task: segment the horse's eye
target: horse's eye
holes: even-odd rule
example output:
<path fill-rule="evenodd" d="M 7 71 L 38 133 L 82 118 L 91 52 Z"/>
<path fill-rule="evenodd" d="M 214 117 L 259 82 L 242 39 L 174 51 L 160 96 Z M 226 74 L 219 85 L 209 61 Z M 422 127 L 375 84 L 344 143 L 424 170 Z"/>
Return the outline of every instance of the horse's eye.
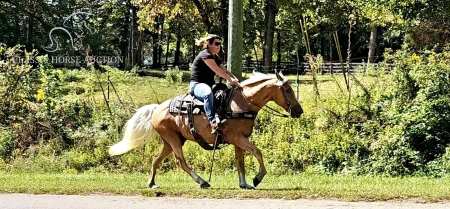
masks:
<path fill-rule="evenodd" d="M 291 89 L 287 89 L 286 91 L 287 93 L 291 93 L 292 92 Z"/>

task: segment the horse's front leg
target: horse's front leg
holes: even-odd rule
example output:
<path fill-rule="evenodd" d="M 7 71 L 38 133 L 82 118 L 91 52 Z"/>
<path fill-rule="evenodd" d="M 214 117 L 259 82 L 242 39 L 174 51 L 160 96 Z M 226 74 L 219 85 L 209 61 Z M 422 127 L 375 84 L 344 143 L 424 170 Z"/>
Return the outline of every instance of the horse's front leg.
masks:
<path fill-rule="evenodd" d="M 247 189 L 254 189 L 254 187 L 246 183 L 245 174 L 244 155 L 244 150 L 238 147 L 235 147 L 235 154 L 236 166 L 238 171 L 239 179 L 239 184 L 240 188 Z"/>
<path fill-rule="evenodd" d="M 261 151 L 252 143 L 251 143 L 247 137 L 242 136 L 238 137 L 235 137 L 236 140 L 229 141 L 237 147 L 241 149 L 249 152 L 253 154 L 257 159 L 259 163 L 259 171 L 258 173 L 253 180 L 253 184 L 255 187 L 260 184 L 260 183 L 266 174 L 266 169 L 263 160 Z M 243 152 L 242 155 L 242 175 L 245 175 L 244 169 L 243 166 L 244 168 Z M 238 157 L 237 153 L 239 152 L 236 149 L 236 158 Z M 238 162 L 240 161 L 237 158 Z M 239 166 L 238 169 L 239 171 Z"/>

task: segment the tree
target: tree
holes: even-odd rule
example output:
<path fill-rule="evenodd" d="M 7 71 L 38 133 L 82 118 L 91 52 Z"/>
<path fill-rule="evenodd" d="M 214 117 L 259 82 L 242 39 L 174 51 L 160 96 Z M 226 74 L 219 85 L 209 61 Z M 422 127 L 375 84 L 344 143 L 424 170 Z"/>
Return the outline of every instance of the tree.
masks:
<path fill-rule="evenodd" d="M 378 27 L 384 27 L 389 25 L 393 25 L 400 24 L 401 20 L 400 16 L 393 13 L 392 9 L 391 0 L 369 0 L 371 1 L 364 0 L 355 1 L 355 9 L 357 9 L 357 12 L 361 21 L 365 22 L 370 30 L 370 40 L 368 56 L 367 62 L 371 64 L 374 60 L 374 56 L 376 48 L 376 43 Z"/>
<path fill-rule="evenodd" d="M 425 0 L 419 1 L 407 0 L 403 0 L 399 3 L 393 4 L 394 11 L 403 16 L 406 21 L 408 27 L 406 30 L 410 35 L 413 46 L 417 49 L 429 49 L 438 46 L 438 49 L 441 49 L 450 42 L 450 0 Z"/>
<path fill-rule="evenodd" d="M 267 67 L 273 66 L 272 65 L 273 48 L 274 42 L 275 22 L 275 18 L 278 12 L 278 1 L 276 0 L 266 0 L 265 7 L 265 21 L 266 29 L 265 27 L 264 48 L 264 66 Z"/>

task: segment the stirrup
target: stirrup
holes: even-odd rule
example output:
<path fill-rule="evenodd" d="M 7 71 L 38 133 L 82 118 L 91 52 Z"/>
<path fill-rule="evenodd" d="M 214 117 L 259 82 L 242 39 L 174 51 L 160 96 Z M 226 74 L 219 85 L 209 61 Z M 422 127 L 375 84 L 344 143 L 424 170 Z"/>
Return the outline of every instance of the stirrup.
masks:
<path fill-rule="evenodd" d="M 210 124 L 212 130 L 211 133 L 214 134 L 218 132 L 216 131 L 220 131 L 224 129 L 223 124 L 219 123 L 215 122 L 217 123 L 213 123 L 215 124 L 215 127 L 213 127 L 213 124 Z"/>
<path fill-rule="evenodd" d="M 219 115 L 216 113 L 215 116 L 214 120 L 219 126 L 220 124 L 225 125 L 227 123 L 227 119 L 226 118 L 221 120 L 220 119 Z"/>

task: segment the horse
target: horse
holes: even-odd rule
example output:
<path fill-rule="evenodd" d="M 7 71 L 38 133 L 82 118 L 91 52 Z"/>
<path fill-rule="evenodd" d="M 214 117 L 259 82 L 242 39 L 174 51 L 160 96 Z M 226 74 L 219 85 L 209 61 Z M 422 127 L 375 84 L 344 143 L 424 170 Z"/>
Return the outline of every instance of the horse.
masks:
<path fill-rule="evenodd" d="M 184 170 L 189 175 L 199 184 L 201 188 L 207 188 L 211 185 L 198 175 L 186 164 L 183 152 L 182 147 L 187 140 L 196 142 L 192 133 L 189 129 L 188 122 L 188 115 L 182 114 L 170 113 L 169 108 L 172 98 L 160 104 L 152 104 L 141 107 L 125 125 L 123 139 L 109 148 L 109 154 L 112 156 L 124 154 L 134 148 L 145 145 L 151 139 L 155 138 L 159 135 L 163 143 L 163 149 L 153 158 L 151 171 L 147 186 L 151 188 L 157 188 L 159 187 L 155 182 L 156 173 L 161 161 L 173 152 L 177 166 Z M 256 114 L 271 100 L 288 112 L 292 118 L 299 118 L 304 111 L 296 98 L 294 92 L 287 79 L 281 72 L 275 72 L 275 74 L 268 74 L 253 72 L 252 76 L 241 83 L 240 87 L 234 87 L 233 93 L 231 94 L 227 109 L 233 112 L 255 112 Z M 255 145 L 249 141 L 255 122 L 253 118 L 232 117 L 228 119 L 221 133 L 224 141 L 235 146 L 235 166 L 237 167 L 239 179 L 239 187 L 243 189 L 254 189 L 260 184 L 267 172 L 264 163 L 261 151 Z M 216 134 L 211 133 L 210 126 L 205 114 L 193 115 L 194 119 L 194 126 L 198 128 L 198 133 L 208 144 L 214 144 L 216 139 Z M 248 151 L 257 158 L 259 165 L 259 170 L 253 180 L 253 186 L 247 184 L 245 176 L 244 155 L 244 151 Z"/>

